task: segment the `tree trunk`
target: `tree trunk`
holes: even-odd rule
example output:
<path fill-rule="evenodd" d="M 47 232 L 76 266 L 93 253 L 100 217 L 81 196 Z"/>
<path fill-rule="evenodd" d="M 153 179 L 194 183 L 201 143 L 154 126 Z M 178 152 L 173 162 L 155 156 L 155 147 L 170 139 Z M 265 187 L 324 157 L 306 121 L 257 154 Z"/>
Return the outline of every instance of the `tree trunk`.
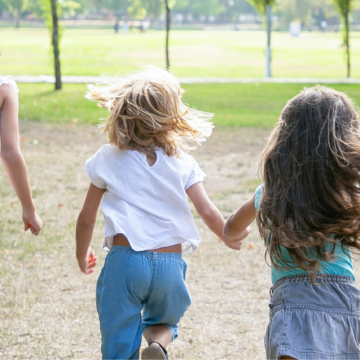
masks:
<path fill-rule="evenodd" d="M 15 9 L 15 28 L 19 28 L 20 26 L 21 10 L 19 9 Z"/>
<path fill-rule="evenodd" d="M 59 90 L 62 88 L 61 77 L 60 64 L 59 53 L 59 49 L 58 22 L 56 0 L 50 0 L 51 2 L 52 14 L 52 41 L 54 57 L 55 77 L 55 90 Z"/>
<path fill-rule="evenodd" d="M 347 61 L 347 78 L 350 78 L 350 72 L 351 68 L 350 63 L 350 55 L 349 36 L 349 13 L 347 12 L 344 21 L 345 19 L 345 31 L 344 42 L 346 47 Z"/>
<path fill-rule="evenodd" d="M 166 68 L 169 72 L 170 68 L 169 51 L 169 39 L 170 23 L 171 19 L 170 15 L 171 15 L 169 6 L 168 1 L 169 0 L 165 0 L 166 14 L 166 50 Z"/>
<path fill-rule="evenodd" d="M 271 70 L 271 7 L 270 5 L 266 5 L 266 21 L 267 39 L 266 58 L 266 75 L 267 79 L 272 77 Z"/>

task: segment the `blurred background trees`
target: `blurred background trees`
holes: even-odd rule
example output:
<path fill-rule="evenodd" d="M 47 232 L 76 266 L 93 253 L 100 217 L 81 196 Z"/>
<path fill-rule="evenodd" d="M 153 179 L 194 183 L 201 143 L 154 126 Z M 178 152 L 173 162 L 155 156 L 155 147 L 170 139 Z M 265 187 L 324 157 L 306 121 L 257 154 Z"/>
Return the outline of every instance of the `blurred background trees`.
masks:
<path fill-rule="evenodd" d="M 86 21 L 93 26 L 97 25 L 106 27 L 113 26 L 117 33 L 120 29 L 122 34 L 135 29 L 144 33 L 149 27 L 153 30 L 166 30 L 165 45 L 166 67 L 170 69 L 169 43 L 170 29 L 209 29 L 234 30 L 238 31 L 267 29 L 266 59 L 266 76 L 271 77 L 271 31 L 288 31 L 291 25 L 296 24 L 298 29 L 309 31 L 343 31 L 342 44 L 346 54 L 347 74 L 350 77 L 350 51 L 349 30 L 360 30 L 360 0 L 5 0 L 0 0 L 0 20 L 13 21 L 14 27 L 20 27 L 21 21 L 26 21 L 27 27 L 31 21 L 37 26 L 42 26 L 41 22 L 45 23 L 51 35 L 51 45 L 54 50 L 53 31 L 53 19 L 51 9 L 51 2 L 55 1 L 58 18 L 67 26 L 82 26 Z M 58 28 L 58 45 L 60 42 L 63 28 L 60 21 Z"/>
<path fill-rule="evenodd" d="M 61 18 L 74 20 L 87 18 L 98 19 L 116 19 L 121 21 L 142 20 L 150 20 L 152 29 L 165 29 L 165 15 L 166 11 L 165 0 L 57 0 L 61 9 Z M 256 23 L 261 24 L 261 17 L 257 15 L 259 10 L 255 5 L 257 0 L 250 1 L 244 0 L 169 0 L 169 9 L 171 9 L 173 22 L 180 24 L 202 23 L 207 24 L 239 24 Z M 303 29 L 328 31 L 337 30 L 345 25 L 342 11 L 338 5 L 349 0 L 274 0 L 272 6 L 273 30 L 287 30 L 291 22 L 297 21 L 301 23 Z M 0 10 L 3 19 L 13 20 L 16 27 L 20 26 L 20 19 L 41 19 L 42 0 L 0 0 Z M 349 15 L 349 24 L 356 23 L 360 24 L 360 0 L 352 0 Z M 267 0 L 259 0 L 260 3 Z"/>

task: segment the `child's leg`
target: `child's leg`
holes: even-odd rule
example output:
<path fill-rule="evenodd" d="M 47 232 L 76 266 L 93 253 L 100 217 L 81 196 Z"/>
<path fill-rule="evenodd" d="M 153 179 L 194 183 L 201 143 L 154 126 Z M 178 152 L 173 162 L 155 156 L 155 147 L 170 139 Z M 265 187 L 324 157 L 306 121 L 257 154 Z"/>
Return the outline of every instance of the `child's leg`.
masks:
<path fill-rule="evenodd" d="M 148 343 L 155 341 L 166 348 L 170 341 L 178 337 L 178 323 L 191 303 L 191 300 L 185 283 L 186 263 L 181 259 L 181 255 L 177 254 L 160 254 L 154 253 L 154 269 L 156 269 L 153 276 L 153 287 L 148 297 L 145 301 L 143 315 L 143 324 L 144 336 Z"/>
<path fill-rule="evenodd" d="M 156 343 L 160 343 L 165 349 L 167 347 L 171 340 L 172 335 L 170 329 L 165 325 L 154 325 L 147 328 L 144 333 L 144 337 L 148 343 L 149 344 L 155 341 L 154 346 L 156 346 L 155 342 Z"/>
<path fill-rule="evenodd" d="M 141 342 L 142 331 L 141 326 L 141 312 L 143 305 L 143 299 L 149 292 L 151 281 L 151 267 L 144 256 L 135 253 L 129 248 L 116 247 L 117 249 L 113 248 L 107 257 L 97 284 L 97 306 L 100 322 L 100 326 L 102 338 L 102 344 L 101 349 L 103 359 L 139 359 L 139 350 Z"/>

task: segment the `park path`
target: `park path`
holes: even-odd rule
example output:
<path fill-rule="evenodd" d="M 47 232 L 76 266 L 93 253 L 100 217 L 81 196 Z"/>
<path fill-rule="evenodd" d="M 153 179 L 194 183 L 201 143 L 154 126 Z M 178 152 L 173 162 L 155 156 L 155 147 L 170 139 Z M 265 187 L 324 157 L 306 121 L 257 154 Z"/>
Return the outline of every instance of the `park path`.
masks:
<path fill-rule="evenodd" d="M 254 83 L 276 83 L 280 84 L 285 83 L 324 84 L 360 84 L 360 78 L 281 78 L 224 78 L 210 77 L 206 78 L 194 77 L 189 77 L 187 78 L 178 78 L 179 82 L 183 84 L 213 84 L 220 83 L 218 84 L 235 83 L 243 84 Z M 62 82 L 71 84 L 104 83 L 112 82 L 115 77 L 103 76 L 72 76 L 64 75 L 62 78 Z M 13 77 L 17 83 L 55 83 L 55 77 L 50 75 L 40 75 L 36 76 L 28 75 L 18 75 Z"/>

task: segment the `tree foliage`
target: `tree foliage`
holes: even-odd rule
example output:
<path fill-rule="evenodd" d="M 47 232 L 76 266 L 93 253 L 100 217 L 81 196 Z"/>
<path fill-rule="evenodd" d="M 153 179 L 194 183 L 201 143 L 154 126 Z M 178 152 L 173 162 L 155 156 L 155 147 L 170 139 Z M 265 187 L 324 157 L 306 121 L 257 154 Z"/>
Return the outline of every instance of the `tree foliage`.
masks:
<path fill-rule="evenodd" d="M 335 7 L 338 10 L 344 24 L 343 31 L 343 40 L 347 57 L 347 77 L 350 77 L 350 72 L 351 68 L 350 63 L 350 54 L 349 33 L 350 27 L 349 16 L 351 9 L 352 11 L 352 7 L 354 4 L 354 0 L 333 0 Z"/>
<path fill-rule="evenodd" d="M 278 6 L 278 12 L 281 16 L 282 22 L 285 28 L 289 25 L 290 22 L 295 21 L 299 21 L 303 24 L 308 23 L 308 22 L 312 15 L 312 7 L 315 0 L 282 0 Z"/>
<path fill-rule="evenodd" d="M 23 12 L 27 9 L 28 5 L 28 0 L 3 0 L 4 3 L 7 7 L 9 11 L 13 16 L 15 20 L 15 27 L 19 27 L 20 23 L 20 17 Z"/>
<path fill-rule="evenodd" d="M 277 0 L 247 0 L 256 10 L 262 14 L 265 14 L 267 4 L 268 5 L 272 6 L 276 1 Z"/>

